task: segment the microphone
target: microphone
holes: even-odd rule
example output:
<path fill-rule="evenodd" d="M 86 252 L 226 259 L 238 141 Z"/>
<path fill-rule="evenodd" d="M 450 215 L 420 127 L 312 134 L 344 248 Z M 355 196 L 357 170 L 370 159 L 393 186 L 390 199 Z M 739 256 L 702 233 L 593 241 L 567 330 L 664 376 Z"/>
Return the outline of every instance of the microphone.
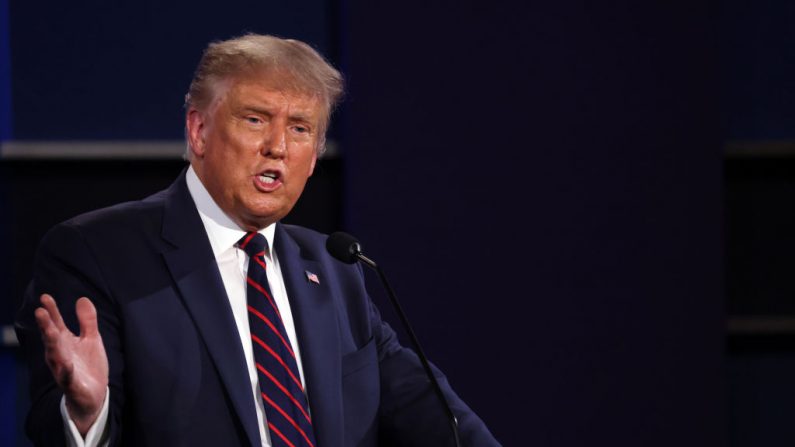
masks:
<path fill-rule="evenodd" d="M 360 261 L 376 271 L 388 294 L 389 298 L 399 317 L 407 333 L 437 396 L 446 411 L 448 419 L 451 425 L 456 446 L 461 447 L 458 431 L 458 422 L 431 369 L 430 365 L 410 324 L 398 301 L 394 292 L 387 280 L 385 273 L 374 261 L 363 254 L 361 245 L 356 238 L 349 234 L 342 232 L 335 232 L 328 237 L 326 244 L 327 251 L 335 258 L 347 264 L 353 264 Z"/>
<path fill-rule="evenodd" d="M 342 232 L 335 232 L 328 237 L 326 243 L 326 248 L 331 255 L 344 263 L 351 264 L 355 263 L 358 259 L 357 255 L 362 253 L 361 245 L 352 235 Z"/>

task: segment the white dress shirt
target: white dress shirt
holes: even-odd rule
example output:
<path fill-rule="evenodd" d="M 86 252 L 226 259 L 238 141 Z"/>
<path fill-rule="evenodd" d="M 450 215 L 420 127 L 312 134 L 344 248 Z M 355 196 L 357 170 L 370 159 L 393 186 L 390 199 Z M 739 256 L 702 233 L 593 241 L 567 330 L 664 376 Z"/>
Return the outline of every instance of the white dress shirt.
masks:
<path fill-rule="evenodd" d="M 215 202 L 199 179 L 191 166 L 186 173 L 187 186 L 198 210 L 217 263 L 235 321 L 245 357 L 251 383 L 252 398 L 256 401 L 257 418 L 263 447 L 271 447 L 263 403 L 259 389 L 258 374 L 255 366 L 248 319 L 246 278 L 249 258 L 244 251 L 236 247 L 236 244 L 246 233 L 225 214 Z M 274 248 L 275 223 L 271 225 L 259 231 L 266 239 L 270 248 L 269 252 L 266 256 L 268 284 L 280 313 L 288 337 L 294 351 L 302 385 L 306 384 L 291 310 L 277 255 Z M 65 405 L 65 399 L 61 399 L 61 413 L 64 420 L 67 437 L 67 444 L 71 447 L 94 447 L 107 445 L 107 423 L 109 394 L 108 390 L 100 416 L 83 439 L 76 427 L 69 417 Z"/>

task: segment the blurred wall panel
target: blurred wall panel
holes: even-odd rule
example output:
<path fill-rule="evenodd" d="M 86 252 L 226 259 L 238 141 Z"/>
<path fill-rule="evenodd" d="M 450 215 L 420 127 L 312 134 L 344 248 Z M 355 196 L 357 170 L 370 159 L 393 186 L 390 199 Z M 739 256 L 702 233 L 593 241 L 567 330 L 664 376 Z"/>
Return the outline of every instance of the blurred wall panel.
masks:
<path fill-rule="evenodd" d="M 721 160 L 715 5 L 710 2 L 452 2 L 411 0 L 386 5 L 353 0 L 346 3 L 349 13 L 346 61 L 350 83 L 346 136 L 347 226 L 389 273 L 432 357 L 505 445 L 720 446 L 725 444 L 723 365 L 724 339 L 722 257 Z"/>
<path fill-rule="evenodd" d="M 23 140 L 84 139 L 181 139 L 184 96 L 202 51 L 210 41 L 224 39 L 248 32 L 272 34 L 305 40 L 326 54 L 331 48 L 331 10 L 327 0 L 312 0 L 300 2 L 267 2 L 244 0 L 224 4 L 203 0 L 196 1 L 180 0 L 166 2 L 125 0 L 110 2 L 92 0 L 70 3 L 52 1 L 40 2 L 9 0 L 10 4 L 11 67 L 14 87 L 14 138 Z"/>

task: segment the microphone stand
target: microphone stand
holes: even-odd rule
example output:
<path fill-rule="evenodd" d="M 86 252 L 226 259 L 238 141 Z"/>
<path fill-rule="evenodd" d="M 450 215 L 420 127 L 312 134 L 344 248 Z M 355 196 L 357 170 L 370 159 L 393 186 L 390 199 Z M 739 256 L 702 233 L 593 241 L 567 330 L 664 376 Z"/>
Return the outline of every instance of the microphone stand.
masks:
<path fill-rule="evenodd" d="M 382 269 L 371 259 L 364 255 L 356 244 L 353 254 L 355 256 L 365 264 L 376 271 L 388 294 L 389 298 L 409 336 L 415 350 L 438 398 L 444 407 L 451 425 L 454 437 L 456 447 L 461 447 L 458 430 L 458 421 L 441 389 L 439 384 L 431 369 L 430 365 L 410 324 L 398 301 L 394 292 L 388 281 L 386 276 Z"/>

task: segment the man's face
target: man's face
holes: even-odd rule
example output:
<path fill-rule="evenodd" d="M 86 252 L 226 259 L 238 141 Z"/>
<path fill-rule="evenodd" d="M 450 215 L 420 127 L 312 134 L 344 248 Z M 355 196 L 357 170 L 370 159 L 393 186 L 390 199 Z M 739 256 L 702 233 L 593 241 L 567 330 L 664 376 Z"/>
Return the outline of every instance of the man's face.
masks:
<path fill-rule="evenodd" d="M 281 88 L 268 74 L 235 78 L 219 83 L 213 102 L 204 110 L 189 109 L 187 119 L 188 136 L 193 154 L 191 162 L 199 178 L 222 210 L 246 231 L 255 231 L 281 219 L 293 208 L 315 166 L 317 145 L 321 130 L 322 105 L 317 98 Z"/>

